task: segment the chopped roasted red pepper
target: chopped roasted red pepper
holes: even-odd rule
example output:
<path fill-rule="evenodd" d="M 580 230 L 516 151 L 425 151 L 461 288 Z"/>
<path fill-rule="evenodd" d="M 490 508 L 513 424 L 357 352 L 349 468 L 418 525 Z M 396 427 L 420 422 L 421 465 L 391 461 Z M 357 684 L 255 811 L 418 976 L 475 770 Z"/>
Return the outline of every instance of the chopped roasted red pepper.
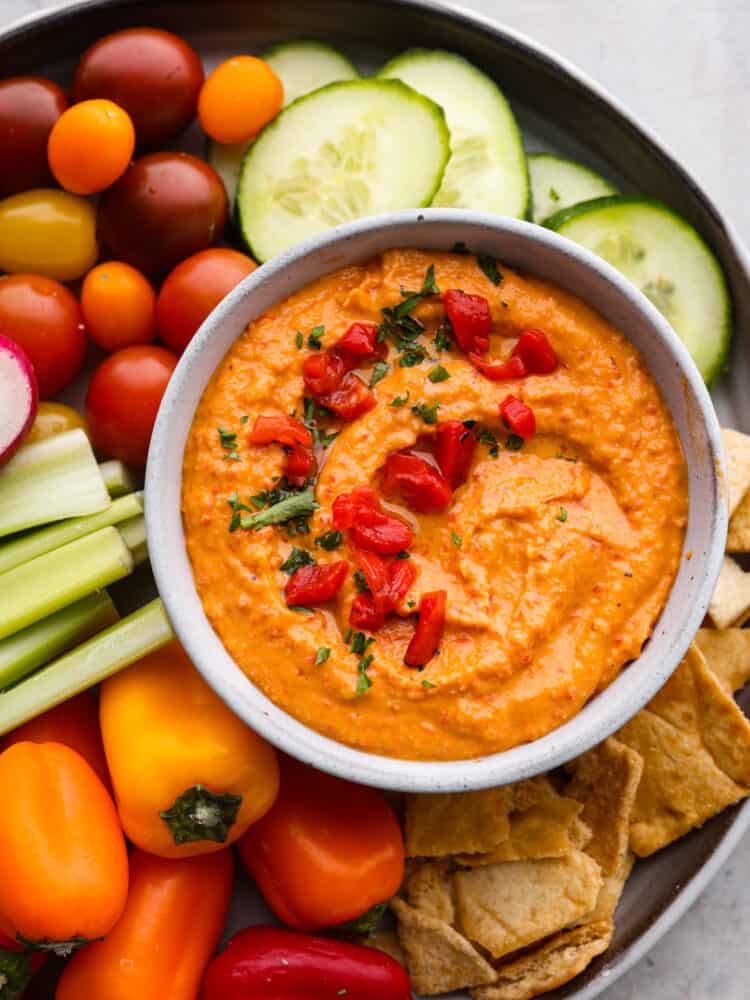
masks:
<path fill-rule="evenodd" d="M 443 475 L 453 490 L 465 482 L 468 476 L 477 443 L 477 439 L 473 429 L 467 428 L 463 422 L 456 420 L 449 420 L 436 425 L 436 459 Z"/>
<path fill-rule="evenodd" d="M 396 608 L 404 598 L 415 582 L 417 577 L 417 570 L 411 560 L 394 560 L 389 566 L 389 573 L 390 597 L 392 608 Z"/>
<path fill-rule="evenodd" d="M 528 374 L 550 374 L 558 367 L 558 358 L 545 333 L 537 329 L 529 329 L 522 332 L 517 343 L 512 352 L 512 358 L 516 358 L 521 361 Z"/>
<path fill-rule="evenodd" d="M 361 508 L 356 522 L 350 529 L 350 536 L 353 543 L 360 548 L 383 555 L 394 555 L 400 551 L 408 549 L 413 541 L 413 531 L 406 523 L 395 517 L 373 509 Z"/>
<path fill-rule="evenodd" d="M 384 469 L 383 482 L 384 493 L 393 494 L 400 494 L 413 510 L 423 513 L 434 513 L 444 510 L 451 501 L 452 492 L 450 484 L 438 469 L 424 458 L 407 452 L 397 452 L 388 456 Z"/>
<path fill-rule="evenodd" d="M 285 587 L 285 594 L 288 606 L 314 606 L 324 603 L 334 597 L 342 585 L 349 571 L 349 564 L 345 561 L 339 561 L 324 565 L 305 565 L 296 570 L 289 579 Z"/>
<path fill-rule="evenodd" d="M 356 552 L 356 558 L 364 576 L 366 582 L 376 602 L 382 604 L 384 608 L 389 603 L 390 595 L 390 581 L 388 563 L 379 555 L 373 552 L 363 551 Z"/>
<path fill-rule="evenodd" d="M 502 362 L 488 362 L 475 353 L 469 353 L 469 359 L 473 366 L 490 381 L 507 381 L 525 377 L 528 373 L 522 358 L 512 355 Z"/>
<path fill-rule="evenodd" d="M 249 437 L 250 444 L 262 446 L 275 443 L 291 447 L 298 445 L 308 448 L 312 448 L 312 437 L 310 432 L 300 420 L 286 415 L 259 415 L 256 419 Z"/>
<path fill-rule="evenodd" d="M 364 322 L 354 322 L 335 346 L 340 350 L 345 352 L 357 358 L 365 358 L 384 353 L 385 346 L 377 343 L 378 326 L 374 323 Z"/>
<path fill-rule="evenodd" d="M 418 612 L 418 620 L 414 634 L 407 649 L 404 660 L 408 666 L 418 667 L 423 666 L 434 656 L 438 649 L 443 636 L 446 614 L 447 594 L 445 590 L 424 593 L 420 601 Z"/>
<path fill-rule="evenodd" d="M 304 486 L 310 476 L 314 474 L 316 467 L 315 459 L 312 449 L 299 446 L 293 446 L 288 450 L 285 474 L 290 485 L 297 487 Z"/>
<path fill-rule="evenodd" d="M 349 621 L 353 627 L 377 631 L 385 624 L 386 616 L 399 605 L 416 580 L 417 570 L 409 560 L 393 560 L 389 562 L 375 553 L 359 550 L 355 554 L 370 591 L 357 594 L 352 604 Z"/>
<path fill-rule="evenodd" d="M 317 398 L 338 388 L 346 373 L 346 366 L 341 356 L 334 352 L 327 351 L 312 353 L 306 357 L 303 363 L 303 377 L 306 388 L 311 395 Z"/>
<path fill-rule="evenodd" d="M 510 430 L 525 440 L 531 439 L 536 431 L 536 420 L 532 409 L 514 396 L 508 395 L 500 405 L 500 415 Z"/>
<path fill-rule="evenodd" d="M 333 525 L 336 530 L 346 530 L 350 528 L 356 523 L 361 508 L 380 509 L 378 494 L 369 486 L 356 486 L 351 491 L 341 494 L 335 498 L 332 507 Z"/>
<path fill-rule="evenodd" d="M 468 294 L 458 289 L 452 289 L 444 292 L 443 299 L 447 315 L 459 345 L 465 352 L 485 353 L 489 347 L 489 338 L 491 323 L 491 314 L 488 300 L 482 296 Z"/>
<path fill-rule="evenodd" d="M 319 396 L 318 400 L 320 404 L 330 410 L 343 420 L 351 421 L 368 412 L 376 406 L 376 398 L 369 388 L 354 374 L 350 373 L 344 377 L 339 387 L 331 392 Z"/>
<path fill-rule="evenodd" d="M 385 623 L 385 612 L 377 607 L 373 595 L 368 592 L 362 592 L 355 596 L 350 609 L 349 622 L 352 627 L 373 632 L 379 631 Z"/>

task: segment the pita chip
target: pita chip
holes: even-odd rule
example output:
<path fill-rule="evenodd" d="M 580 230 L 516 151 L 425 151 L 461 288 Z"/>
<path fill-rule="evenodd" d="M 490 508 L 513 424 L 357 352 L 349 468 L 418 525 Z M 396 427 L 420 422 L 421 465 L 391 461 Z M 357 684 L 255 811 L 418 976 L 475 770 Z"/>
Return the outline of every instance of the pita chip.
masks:
<path fill-rule="evenodd" d="M 361 935 L 356 938 L 357 943 L 383 952 L 398 961 L 401 965 L 405 965 L 405 959 L 395 928 L 391 927 L 376 930 L 373 934 L 365 935 Z"/>
<path fill-rule="evenodd" d="M 407 796 L 406 804 L 405 833 L 407 856 L 444 857 L 452 854 L 489 852 L 509 836 L 507 796 L 504 788 L 493 788 L 480 791 L 450 794 L 416 794 Z"/>
<path fill-rule="evenodd" d="M 750 487 L 750 437 L 734 429 L 722 428 L 721 432 L 727 458 L 729 515 L 732 516 Z"/>
<path fill-rule="evenodd" d="M 396 898 L 392 901 L 391 906 L 397 918 L 399 940 L 404 953 L 413 988 L 417 994 L 427 996 L 492 983 L 495 979 L 495 971 L 470 942 L 443 921 L 426 915 L 411 907 L 404 901 Z"/>
<path fill-rule="evenodd" d="M 750 614 L 750 573 L 746 573 L 733 558 L 725 556 L 715 590 L 708 607 L 708 614 L 716 627 L 720 629 L 742 625 Z"/>
<path fill-rule="evenodd" d="M 733 694 L 744 686 L 750 678 L 750 629 L 733 628 L 721 629 L 704 629 L 699 630 L 695 642 L 705 658 L 707 665 L 722 686 L 728 693 Z"/>
<path fill-rule="evenodd" d="M 727 551 L 735 553 L 750 553 L 750 492 L 746 492 L 730 519 L 726 547 Z"/>
<path fill-rule="evenodd" d="M 407 877 L 404 888 L 407 902 L 422 913 L 453 925 L 455 917 L 448 860 L 424 861 L 414 866 Z"/>

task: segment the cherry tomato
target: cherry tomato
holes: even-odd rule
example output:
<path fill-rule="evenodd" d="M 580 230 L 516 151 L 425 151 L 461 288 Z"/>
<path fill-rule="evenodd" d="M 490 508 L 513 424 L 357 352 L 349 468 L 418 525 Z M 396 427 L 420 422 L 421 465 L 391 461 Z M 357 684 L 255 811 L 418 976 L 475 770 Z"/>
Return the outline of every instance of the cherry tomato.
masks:
<path fill-rule="evenodd" d="M 248 140 L 267 124 L 281 109 L 284 98 L 283 85 L 269 65 L 257 57 L 242 55 L 228 59 L 215 68 L 206 80 L 201 89 L 198 101 L 198 115 L 204 131 L 215 140 L 229 144 Z"/>
<path fill-rule="evenodd" d="M 122 262 L 113 261 L 97 265 L 86 275 L 81 292 L 81 304 L 86 327 L 91 338 L 98 346 L 110 353 L 126 347 L 153 342 L 156 333 L 155 293 L 150 283 L 139 271 Z"/>
<path fill-rule="evenodd" d="M 215 170 L 191 154 L 165 152 L 152 154 L 137 159 L 115 185 L 103 194 L 99 210 L 99 230 L 103 241 L 117 257 L 151 276 L 161 276 L 189 256 L 209 247 L 220 239 L 227 217 L 228 203 L 223 185 Z"/>
<path fill-rule="evenodd" d="M 94 373 L 90 383 L 86 400 L 86 415 L 94 445 L 101 452 L 135 467 L 143 467 L 146 461 L 151 434 L 160 403 L 170 377 L 178 361 L 176 355 L 163 348 L 152 346 L 133 346 L 117 352 L 104 361 Z"/>
<path fill-rule="evenodd" d="M 0 278 L 0 332 L 17 342 L 30 357 L 36 373 L 41 397 L 48 398 L 58 393 L 79 373 L 83 365 L 86 351 L 86 337 L 80 305 L 70 291 L 58 282 L 42 276 L 29 274 L 16 274 Z"/>
<path fill-rule="evenodd" d="M 164 30 L 149 28 L 131 28 L 105 36 L 89 48 L 83 55 L 76 70 L 72 90 L 73 100 L 77 102 L 93 98 L 106 98 L 116 103 L 129 114 L 133 122 L 139 147 L 158 145 L 168 141 L 186 128 L 195 116 L 198 96 L 204 77 L 202 64 L 196 52 L 181 38 Z"/>
<path fill-rule="evenodd" d="M 0 202 L 0 271 L 36 273 L 62 281 L 75 281 L 93 266 L 98 254 L 96 238 L 96 216 L 94 208 L 88 201 L 70 193 L 52 189 L 39 188 L 9 197 Z"/>
<path fill-rule="evenodd" d="M 52 179 L 47 159 L 47 143 L 51 128 L 69 105 L 64 92 L 56 83 L 41 77 L 23 76 L 8 78 L 0 82 L 0 197 L 49 184 Z"/>
<path fill-rule="evenodd" d="M 226 295 L 245 277 L 256 269 L 257 265 L 252 259 L 234 250 L 222 248 L 212 248 L 195 254 L 176 266 L 164 281 L 157 300 L 157 321 L 160 337 L 172 350 L 181 353 L 204 320 Z"/>
<path fill-rule="evenodd" d="M 88 434 L 86 423 L 82 415 L 74 408 L 58 402 L 48 401 L 39 403 L 36 417 L 26 440 L 27 443 L 34 443 L 73 429 L 80 428 Z"/>
<path fill-rule="evenodd" d="M 109 100 L 99 99 L 81 102 L 66 110 L 51 129 L 47 148 L 49 165 L 58 183 L 67 190 L 77 194 L 88 195 L 104 190 L 113 184 L 126 170 L 134 152 L 135 134 L 132 122 L 127 112 Z"/>

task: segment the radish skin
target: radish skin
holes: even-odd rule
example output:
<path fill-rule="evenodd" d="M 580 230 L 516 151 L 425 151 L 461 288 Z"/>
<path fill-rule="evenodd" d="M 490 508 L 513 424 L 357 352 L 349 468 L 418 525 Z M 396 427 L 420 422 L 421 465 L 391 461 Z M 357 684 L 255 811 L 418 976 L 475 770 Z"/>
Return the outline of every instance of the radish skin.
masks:
<path fill-rule="evenodd" d="M 38 386 L 36 376 L 30 360 L 21 347 L 13 341 L 0 334 L 0 467 L 9 460 L 21 444 L 30 430 L 36 416 L 38 403 Z"/>

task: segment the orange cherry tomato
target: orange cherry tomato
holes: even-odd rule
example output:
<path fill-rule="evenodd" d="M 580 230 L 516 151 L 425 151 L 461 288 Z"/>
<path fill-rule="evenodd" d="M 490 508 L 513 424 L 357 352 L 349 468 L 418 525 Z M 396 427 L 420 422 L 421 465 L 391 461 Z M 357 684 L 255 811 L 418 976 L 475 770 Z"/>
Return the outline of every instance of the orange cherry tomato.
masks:
<path fill-rule="evenodd" d="M 241 280 L 258 267 L 250 257 L 233 250 L 224 248 L 212 248 L 197 253 L 177 265 L 167 277 L 159 293 L 157 301 L 157 321 L 160 338 L 173 350 L 179 353 L 183 351 L 199 327 L 215 307 Z"/>
<path fill-rule="evenodd" d="M 209 75 L 200 91 L 198 102 L 198 115 L 203 129 L 210 136 L 221 143 L 238 143 L 249 139 L 278 114 L 284 102 L 283 84 L 268 64 L 261 59 L 251 56 L 236 56 L 222 63 Z"/>
<path fill-rule="evenodd" d="M 160 403 L 170 377 L 179 360 L 175 354 L 163 348 L 152 346 L 134 346 L 118 351 L 105 360 L 93 374 L 88 391 L 85 410 L 92 443 L 101 453 L 135 467 L 143 467 L 146 461 L 151 434 Z"/>
<path fill-rule="evenodd" d="M 86 275 L 81 292 L 81 305 L 87 330 L 92 340 L 105 351 L 112 352 L 131 346 L 152 343 L 156 332 L 156 295 L 148 279 L 140 272 L 124 262 L 111 261 L 95 267 Z"/>
<path fill-rule="evenodd" d="M 21 742 L 42 743 L 60 743 L 79 753 L 93 769 L 107 789 L 111 791 L 111 783 L 100 730 L 98 704 L 90 692 L 85 691 L 40 715 L 7 734 L 0 743 L 0 750 L 4 750 L 13 745 Z"/>
<path fill-rule="evenodd" d="M 126 907 L 120 919 L 104 941 L 96 942 L 77 954 L 67 966 L 57 987 L 55 1000 L 197 1000 L 204 970 L 219 941 L 230 899 L 233 869 L 232 854 L 228 849 L 215 854 L 181 859 L 163 859 L 135 848 L 130 857 L 131 883 Z"/>
<path fill-rule="evenodd" d="M 76 194 L 87 195 L 101 191 L 111 186 L 127 169 L 135 149 L 135 131 L 128 113 L 111 101 L 104 99 L 84 101 L 71 107 L 62 114 L 53 127 L 49 137 L 47 150 L 50 168 L 62 187 Z"/>
<path fill-rule="evenodd" d="M 63 954 L 82 944 L 108 934 L 119 918 L 125 905 L 128 888 L 128 862 L 126 846 L 113 801 L 89 764 L 77 753 L 63 744 L 22 742 L 9 747 L 0 756 L 0 925 L 5 933 L 40 950 L 58 950 Z"/>

